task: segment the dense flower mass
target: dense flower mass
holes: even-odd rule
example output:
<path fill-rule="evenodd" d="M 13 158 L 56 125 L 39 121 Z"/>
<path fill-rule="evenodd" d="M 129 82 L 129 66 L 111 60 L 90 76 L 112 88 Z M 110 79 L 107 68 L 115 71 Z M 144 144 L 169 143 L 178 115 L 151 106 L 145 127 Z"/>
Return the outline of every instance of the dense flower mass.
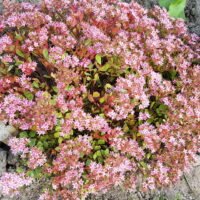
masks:
<path fill-rule="evenodd" d="M 15 196 L 15 195 L 19 194 L 19 190 L 21 187 L 30 185 L 32 182 L 32 178 L 26 177 L 25 178 L 25 174 L 21 174 L 19 175 L 15 173 L 4 173 L 1 178 L 0 181 L 0 187 L 3 194 L 8 195 L 11 197 Z"/>
<path fill-rule="evenodd" d="M 43 0 L 37 5 L 26 3 L 12 3 L 8 0 L 4 0 L 4 11 L 0 18 L 0 120 L 14 126 L 19 129 L 19 135 L 9 140 L 12 152 L 20 158 L 19 166 L 14 174 L 4 174 L 0 179 L 0 186 L 5 195 L 17 194 L 20 187 L 30 184 L 33 178 L 47 178 L 49 183 L 40 198 L 42 200 L 52 200 L 57 199 L 74 200 L 83 199 L 90 193 L 104 192 L 115 186 L 119 186 L 132 190 L 140 182 L 140 187 L 144 190 L 159 188 L 175 183 L 180 177 L 183 171 L 189 168 L 195 160 L 195 155 L 200 149 L 200 53 L 200 40 L 198 36 L 189 34 L 183 21 L 170 18 L 166 11 L 158 7 L 148 11 L 133 1 L 129 4 L 116 0 L 83 0 L 77 1 L 67 0 Z"/>

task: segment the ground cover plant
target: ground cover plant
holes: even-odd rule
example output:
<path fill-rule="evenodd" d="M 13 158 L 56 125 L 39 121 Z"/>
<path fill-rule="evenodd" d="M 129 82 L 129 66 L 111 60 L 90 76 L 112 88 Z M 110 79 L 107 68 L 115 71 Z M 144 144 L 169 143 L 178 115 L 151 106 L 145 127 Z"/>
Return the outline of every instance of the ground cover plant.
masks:
<path fill-rule="evenodd" d="M 9 144 L 14 155 L 19 156 L 19 161 L 15 172 L 3 174 L 0 180 L 0 186 L 4 195 L 18 195 L 21 188 L 28 185 L 35 179 L 45 178 L 47 183 L 44 187 L 44 193 L 40 195 L 40 200 L 53 200 L 61 199 L 68 200 L 83 199 L 90 193 L 105 192 L 116 185 L 132 190 L 137 186 L 145 191 L 163 187 L 176 183 L 183 171 L 188 169 L 195 160 L 195 156 L 200 146 L 199 122 L 200 116 L 200 92 L 199 37 L 188 33 L 183 20 L 170 18 L 166 10 L 156 7 L 151 10 L 146 10 L 133 1 L 129 4 L 115 0 L 82 0 L 78 1 L 54 0 L 43 0 L 37 5 L 26 3 L 11 3 L 5 0 L 3 13 L 0 17 L 0 120 L 17 128 L 19 132 L 17 137 L 10 138 Z"/>

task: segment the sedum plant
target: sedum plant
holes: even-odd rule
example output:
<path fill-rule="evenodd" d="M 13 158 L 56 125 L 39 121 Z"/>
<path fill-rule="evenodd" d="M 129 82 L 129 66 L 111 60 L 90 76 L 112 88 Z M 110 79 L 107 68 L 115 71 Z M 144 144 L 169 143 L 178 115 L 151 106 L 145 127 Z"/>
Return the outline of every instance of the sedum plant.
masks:
<path fill-rule="evenodd" d="M 30 184 L 35 179 L 45 178 L 47 184 L 43 185 L 44 193 L 40 195 L 40 200 L 50 200 L 65 199 L 74 200 L 86 198 L 89 193 L 105 192 L 116 185 L 131 190 L 138 186 L 145 191 L 168 186 L 175 183 L 180 178 L 181 174 L 191 166 L 200 147 L 199 121 L 200 117 L 200 92 L 199 37 L 188 33 L 184 21 L 170 18 L 165 10 L 158 7 L 148 11 L 133 1 L 129 4 L 115 0 L 82 0 L 78 1 L 66 0 L 43 0 L 37 5 L 29 3 L 11 3 L 5 0 L 3 13 L 0 17 L 0 120 L 15 127 L 19 130 L 19 134 L 8 141 L 13 155 L 20 156 L 15 172 L 3 174 L 0 180 L 0 186 L 4 195 L 17 195 L 22 187 Z"/>

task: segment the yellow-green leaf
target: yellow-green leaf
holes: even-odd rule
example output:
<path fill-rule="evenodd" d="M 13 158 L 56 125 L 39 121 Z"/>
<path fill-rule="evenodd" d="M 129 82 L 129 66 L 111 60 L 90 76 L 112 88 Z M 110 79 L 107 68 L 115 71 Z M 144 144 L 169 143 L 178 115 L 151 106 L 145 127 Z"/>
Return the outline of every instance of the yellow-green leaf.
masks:
<path fill-rule="evenodd" d="M 96 62 L 101 65 L 102 61 L 102 59 L 100 55 L 98 53 L 95 57 Z"/>
<path fill-rule="evenodd" d="M 96 98 L 100 97 L 100 93 L 98 92 L 93 92 L 93 97 Z"/>
<path fill-rule="evenodd" d="M 60 132 L 55 132 L 54 135 L 55 138 L 59 138 L 60 136 Z"/>
<path fill-rule="evenodd" d="M 23 58 L 25 57 L 23 52 L 21 50 L 17 49 L 16 52 L 17 55 Z"/>
<path fill-rule="evenodd" d="M 24 96 L 29 100 L 33 100 L 34 96 L 31 92 L 28 91 L 24 91 Z"/>
<path fill-rule="evenodd" d="M 99 68 L 99 70 L 103 72 L 108 71 L 109 67 L 110 69 L 110 64 L 106 63 L 105 65 Z"/>
<path fill-rule="evenodd" d="M 46 60 L 48 60 L 49 57 L 48 50 L 46 49 L 43 50 L 43 55 Z"/>
<path fill-rule="evenodd" d="M 105 98 L 103 97 L 99 99 L 99 101 L 101 104 L 105 102 Z"/>

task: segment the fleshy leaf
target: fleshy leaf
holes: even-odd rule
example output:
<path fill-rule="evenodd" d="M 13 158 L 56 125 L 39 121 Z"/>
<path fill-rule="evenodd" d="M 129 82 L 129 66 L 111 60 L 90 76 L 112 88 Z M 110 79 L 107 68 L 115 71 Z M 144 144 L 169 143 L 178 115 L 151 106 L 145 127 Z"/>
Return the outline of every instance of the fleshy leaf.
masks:
<path fill-rule="evenodd" d="M 169 15 L 172 17 L 177 18 L 181 18 L 185 19 L 185 15 L 184 10 L 186 6 L 186 0 L 175 0 L 170 4 L 169 9 Z"/>

